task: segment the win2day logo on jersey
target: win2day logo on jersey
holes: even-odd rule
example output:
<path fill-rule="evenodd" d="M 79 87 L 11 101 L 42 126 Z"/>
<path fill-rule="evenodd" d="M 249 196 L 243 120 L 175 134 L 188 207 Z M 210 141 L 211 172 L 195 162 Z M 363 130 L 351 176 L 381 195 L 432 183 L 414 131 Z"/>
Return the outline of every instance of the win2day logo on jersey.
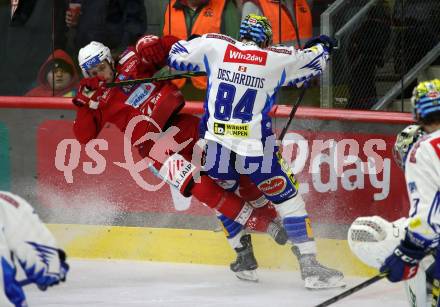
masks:
<path fill-rule="evenodd" d="M 233 63 L 241 63 L 258 65 L 265 66 L 267 61 L 267 52 L 256 50 L 241 50 L 236 47 L 232 45 L 228 45 L 224 57 L 223 61 Z"/>

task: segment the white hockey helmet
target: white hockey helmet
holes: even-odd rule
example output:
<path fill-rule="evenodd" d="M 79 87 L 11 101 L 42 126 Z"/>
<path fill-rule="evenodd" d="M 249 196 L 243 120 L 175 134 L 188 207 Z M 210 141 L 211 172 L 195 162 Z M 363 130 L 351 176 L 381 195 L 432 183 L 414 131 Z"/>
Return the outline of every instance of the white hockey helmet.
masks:
<path fill-rule="evenodd" d="M 100 42 L 93 41 L 86 45 L 85 47 L 81 48 L 78 54 L 78 61 L 82 71 L 84 77 L 90 77 L 88 70 L 89 70 L 105 60 L 106 60 L 113 65 L 114 61 L 111 55 L 110 49 Z"/>

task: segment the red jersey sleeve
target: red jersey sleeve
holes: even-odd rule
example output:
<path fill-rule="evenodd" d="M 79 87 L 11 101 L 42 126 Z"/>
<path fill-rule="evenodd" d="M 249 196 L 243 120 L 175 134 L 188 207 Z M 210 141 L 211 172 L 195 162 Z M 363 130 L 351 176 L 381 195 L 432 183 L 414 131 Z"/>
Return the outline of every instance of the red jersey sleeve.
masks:
<path fill-rule="evenodd" d="M 171 35 L 166 35 L 161 38 L 161 43 L 163 47 L 166 52 L 167 56 L 168 55 L 171 49 L 172 45 L 173 45 L 180 40 L 176 37 Z"/>
<path fill-rule="evenodd" d="M 80 143 L 85 144 L 91 140 L 97 137 L 99 133 L 98 123 L 97 112 L 90 109 L 86 107 L 78 107 L 77 110 L 77 115 L 73 125 L 73 129 L 75 137 Z"/>

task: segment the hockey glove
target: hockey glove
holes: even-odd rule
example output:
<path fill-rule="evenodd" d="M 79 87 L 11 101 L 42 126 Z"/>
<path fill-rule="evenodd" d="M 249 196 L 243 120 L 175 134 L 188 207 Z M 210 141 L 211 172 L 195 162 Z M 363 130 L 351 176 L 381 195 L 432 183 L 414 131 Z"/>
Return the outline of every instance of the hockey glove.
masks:
<path fill-rule="evenodd" d="M 315 37 L 306 42 L 304 46 L 304 49 L 310 48 L 318 44 L 321 44 L 327 52 L 331 53 L 336 46 L 337 46 L 337 42 L 335 39 L 325 35 L 321 35 L 317 37 Z"/>
<path fill-rule="evenodd" d="M 427 254 L 425 249 L 417 246 L 408 238 L 407 234 L 405 238 L 399 245 L 389 257 L 385 259 L 385 262 L 380 269 L 381 273 L 387 272 L 387 279 L 392 282 L 397 282 L 409 279 L 415 276 L 417 272 L 419 263 L 425 256 Z"/>
<path fill-rule="evenodd" d="M 60 269 L 59 274 L 60 275 L 56 276 L 52 273 L 51 276 L 41 276 L 34 282 L 36 283 L 38 288 L 42 291 L 46 291 L 48 287 L 52 286 L 57 285 L 61 282 L 65 282 L 67 273 L 68 273 L 70 266 L 67 264 L 66 259 L 66 255 L 64 251 L 58 248 L 58 252 L 60 264 Z"/>
<path fill-rule="evenodd" d="M 144 62 L 149 62 L 157 66 L 163 66 L 167 57 L 167 52 L 163 46 L 159 37 L 152 35 L 145 35 L 138 40 L 136 44 L 136 51 L 141 57 Z"/>
<path fill-rule="evenodd" d="M 73 104 L 79 107 L 88 106 L 93 109 L 97 109 L 99 103 L 99 99 L 102 95 L 102 94 L 105 89 L 105 81 L 97 77 L 91 78 L 85 78 L 80 81 L 79 89 L 76 95 L 72 100 Z"/>

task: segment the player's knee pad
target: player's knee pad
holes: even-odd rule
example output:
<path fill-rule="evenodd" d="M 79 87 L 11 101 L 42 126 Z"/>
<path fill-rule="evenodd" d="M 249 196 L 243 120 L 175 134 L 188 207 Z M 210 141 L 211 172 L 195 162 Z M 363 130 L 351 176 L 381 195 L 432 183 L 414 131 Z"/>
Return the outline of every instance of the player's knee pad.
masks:
<path fill-rule="evenodd" d="M 221 214 L 217 216 L 218 218 L 221 222 L 223 226 L 223 229 L 228 239 L 231 239 L 237 236 L 244 228 L 241 224 L 233 220 L 228 218 Z"/>
<path fill-rule="evenodd" d="M 281 203 L 274 205 L 279 215 L 282 219 L 285 230 L 289 239 L 293 244 L 297 245 L 302 244 L 311 246 L 300 246 L 301 252 L 307 251 L 307 253 L 315 253 L 316 251 L 311 224 L 305 207 L 305 203 L 301 195 L 297 194 L 297 195 Z"/>
<path fill-rule="evenodd" d="M 290 217 L 295 217 L 308 215 L 307 214 L 305 207 L 305 203 L 301 195 L 297 194 L 296 196 L 288 199 L 280 203 L 274 204 L 275 207 L 277 212 L 281 218 Z"/>

